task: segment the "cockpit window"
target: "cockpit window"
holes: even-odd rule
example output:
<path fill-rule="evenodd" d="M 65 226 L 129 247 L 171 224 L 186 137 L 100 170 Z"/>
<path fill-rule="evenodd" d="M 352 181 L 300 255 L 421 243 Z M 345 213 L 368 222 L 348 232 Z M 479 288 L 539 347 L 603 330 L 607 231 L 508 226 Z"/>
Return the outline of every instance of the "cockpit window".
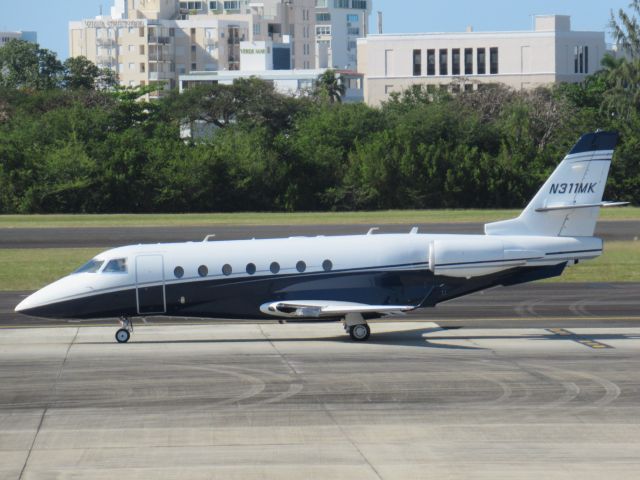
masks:
<path fill-rule="evenodd" d="M 116 259 L 109 261 L 103 271 L 103 273 L 126 273 L 127 271 L 126 259 Z"/>
<path fill-rule="evenodd" d="M 75 274 L 84 273 L 94 273 L 98 271 L 102 265 L 103 265 L 104 261 L 95 259 L 92 259 L 74 272 Z"/>

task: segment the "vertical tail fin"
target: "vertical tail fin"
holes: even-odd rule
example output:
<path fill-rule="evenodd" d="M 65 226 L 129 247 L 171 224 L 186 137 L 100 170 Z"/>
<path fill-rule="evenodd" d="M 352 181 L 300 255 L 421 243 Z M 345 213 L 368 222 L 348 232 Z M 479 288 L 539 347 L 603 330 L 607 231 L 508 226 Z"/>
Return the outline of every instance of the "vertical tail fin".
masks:
<path fill-rule="evenodd" d="M 484 232 L 488 235 L 529 235 L 552 236 L 593 236 L 600 209 L 604 206 L 620 204 L 603 204 L 602 200 L 612 158 L 619 136 L 617 132 L 595 132 L 583 136 L 559 165 L 540 190 L 518 218 L 510 220 L 486 224 Z"/>

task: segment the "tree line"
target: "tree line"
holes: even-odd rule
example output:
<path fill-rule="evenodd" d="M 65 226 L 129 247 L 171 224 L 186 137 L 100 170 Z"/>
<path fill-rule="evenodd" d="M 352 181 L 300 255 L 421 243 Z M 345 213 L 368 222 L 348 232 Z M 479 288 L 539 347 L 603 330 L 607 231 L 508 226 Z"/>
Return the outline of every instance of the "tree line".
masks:
<path fill-rule="evenodd" d="M 393 96 L 379 108 L 339 102 L 343 89 L 332 73 L 327 74 L 310 94 L 295 98 L 277 93 L 272 85 L 257 79 L 239 80 L 232 85 L 212 85 L 169 94 L 155 101 L 146 100 L 149 88 L 120 88 L 110 72 L 100 70 L 83 57 L 59 63 L 53 54 L 35 45 L 13 40 L 0 50 L 0 213 L 226 212 L 231 211 L 307 211 L 424 208 L 519 208 L 526 203 L 582 133 L 602 129 L 621 131 L 622 141 L 613 163 L 607 191 L 607 198 L 640 203 L 640 36 L 634 21 L 640 14 L 640 0 L 634 0 L 629 13 L 621 12 L 612 21 L 615 35 L 627 54 L 624 58 L 605 57 L 601 70 L 579 84 L 565 84 L 519 92 L 495 84 L 476 91 L 452 94 L 446 89 L 433 90 L 419 85 Z M 195 140 L 181 139 L 181 128 L 194 121 L 215 125 L 215 135 Z"/>

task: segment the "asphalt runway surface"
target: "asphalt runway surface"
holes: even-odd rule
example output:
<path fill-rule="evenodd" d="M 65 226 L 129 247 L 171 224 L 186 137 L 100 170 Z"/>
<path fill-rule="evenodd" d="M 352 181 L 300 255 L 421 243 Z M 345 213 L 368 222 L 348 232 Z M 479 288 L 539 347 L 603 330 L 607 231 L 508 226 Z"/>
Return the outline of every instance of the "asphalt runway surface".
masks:
<path fill-rule="evenodd" d="M 146 326 L 136 329 L 130 344 L 115 344 L 112 328 L 78 327 L 1 330 L 0 335 L 0 478 L 5 479 L 264 479 L 511 479 L 636 479 L 640 465 L 640 328 L 512 329 L 470 328 L 447 330 L 428 322 L 376 324 L 371 342 L 355 344 L 335 324 L 285 325 Z"/>
<path fill-rule="evenodd" d="M 408 233 L 414 225 L 319 225 L 315 226 L 303 225 L 281 226 L 234 226 L 215 225 L 196 227 L 135 227 L 75 228 L 8 228 L 0 229 L 0 248 L 49 248 L 112 247 L 143 243 L 163 243 L 193 241 L 202 241 L 207 235 L 216 234 L 215 240 L 226 240 L 301 236 L 363 234 L 373 227 L 380 227 L 379 233 Z M 608 221 L 599 223 L 595 234 L 605 240 L 632 240 L 640 238 L 640 221 Z M 423 233 L 483 234 L 484 223 L 431 223 L 417 225 Z"/>

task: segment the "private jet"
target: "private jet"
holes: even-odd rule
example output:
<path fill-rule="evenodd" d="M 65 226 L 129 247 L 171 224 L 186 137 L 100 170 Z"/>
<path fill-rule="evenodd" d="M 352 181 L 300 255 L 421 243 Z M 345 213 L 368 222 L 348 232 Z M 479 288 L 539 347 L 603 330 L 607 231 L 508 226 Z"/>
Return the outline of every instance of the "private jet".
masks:
<path fill-rule="evenodd" d="M 495 286 L 509 286 L 559 276 L 569 266 L 601 256 L 604 242 L 593 235 L 600 208 L 627 204 L 601 201 L 618 136 L 616 132 L 599 132 L 585 134 L 558 166 L 519 217 L 485 225 L 485 235 L 423 235 L 415 228 L 406 234 L 375 234 L 373 229 L 366 235 L 231 241 L 213 241 L 208 237 L 202 242 L 126 246 L 101 253 L 71 274 L 28 296 L 14 309 L 22 314 L 48 318 L 81 319 L 118 318 L 121 326 L 114 335 L 118 343 L 127 343 L 133 330 L 133 319 L 151 316 L 191 317 L 215 319 L 278 319 L 282 321 L 340 321 L 353 340 L 364 341 L 370 337 L 369 320 L 425 308 Z"/>

